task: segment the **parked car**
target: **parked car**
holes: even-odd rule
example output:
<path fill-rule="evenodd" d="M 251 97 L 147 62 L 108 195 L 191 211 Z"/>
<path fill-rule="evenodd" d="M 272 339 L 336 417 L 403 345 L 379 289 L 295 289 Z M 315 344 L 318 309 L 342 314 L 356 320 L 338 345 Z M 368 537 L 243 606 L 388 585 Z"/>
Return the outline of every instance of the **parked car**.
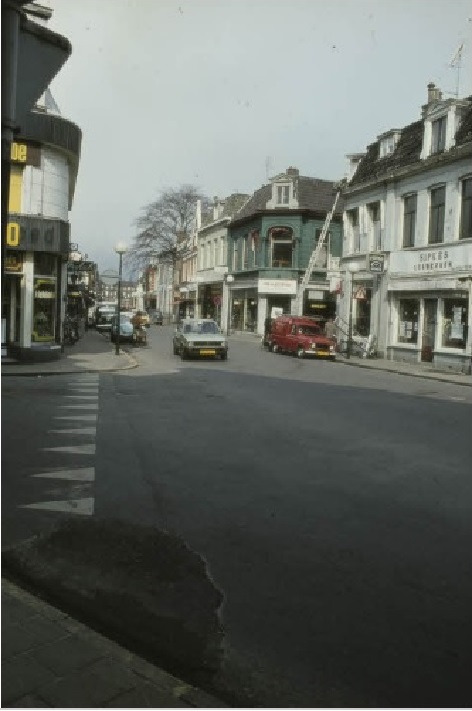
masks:
<path fill-rule="evenodd" d="M 269 351 L 293 354 L 300 358 L 311 357 L 327 358 L 333 361 L 336 359 L 335 342 L 324 335 L 319 325 L 312 319 L 308 317 L 280 316 L 274 320 L 267 341 Z"/>
<path fill-rule="evenodd" d="M 135 342 L 135 337 L 134 328 L 131 322 L 129 313 L 120 313 L 120 342 Z M 111 330 L 110 337 L 112 342 L 116 341 L 118 330 L 118 317 L 115 313 L 111 320 Z"/>
<path fill-rule="evenodd" d="M 182 360 L 191 357 L 219 357 L 223 360 L 227 360 L 228 350 L 228 344 L 226 338 L 221 332 L 216 322 L 210 319 L 185 319 L 179 325 L 174 333 L 173 340 L 173 351 L 174 355 L 180 355 Z"/>
<path fill-rule="evenodd" d="M 151 310 L 147 313 L 149 313 L 150 319 L 152 324 L 157 325 L 163 325 L 163 315 L 162 311 L 158 310 Z"/>

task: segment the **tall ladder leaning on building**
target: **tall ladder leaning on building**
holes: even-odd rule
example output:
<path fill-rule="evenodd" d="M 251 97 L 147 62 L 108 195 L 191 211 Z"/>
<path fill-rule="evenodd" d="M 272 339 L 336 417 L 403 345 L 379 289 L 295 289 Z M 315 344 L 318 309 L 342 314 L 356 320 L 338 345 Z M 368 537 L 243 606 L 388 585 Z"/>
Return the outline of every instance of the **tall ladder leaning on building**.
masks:
<path fill-rule="evenodd" d="M 310 280 L 312 271 L 315 267 L 322 249 L 323 248 L 336 207 L 346 181 L 344 180 L 336 185 L 336 193 L 334 202 L 330 211 L 327 215 L 320 236 L 312 253 L 306 270 L 299 286 L 296 302 L 296 314 L 301 316 L 303 311 L 303 305 L 304 291 Z"/>

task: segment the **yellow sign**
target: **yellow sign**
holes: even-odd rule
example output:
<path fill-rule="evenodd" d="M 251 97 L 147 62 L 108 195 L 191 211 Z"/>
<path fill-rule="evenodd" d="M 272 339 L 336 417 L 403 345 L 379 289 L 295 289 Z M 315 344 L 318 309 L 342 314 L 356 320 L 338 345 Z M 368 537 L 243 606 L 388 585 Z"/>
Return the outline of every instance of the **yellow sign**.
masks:
<path fill-rule="evenodd" d="M 27 145 L 14 142 L 11 145 L 11 160 L 17 162 L 26 163 L 28 151 L 27 150 Z"/>
<path fill-rule="evenodd" d="M 7 226 L 6 241 L 6 245 L 10 247 L 17 247 L 20 242 L 20 226 L 16 223 L 8 223 Z"/>

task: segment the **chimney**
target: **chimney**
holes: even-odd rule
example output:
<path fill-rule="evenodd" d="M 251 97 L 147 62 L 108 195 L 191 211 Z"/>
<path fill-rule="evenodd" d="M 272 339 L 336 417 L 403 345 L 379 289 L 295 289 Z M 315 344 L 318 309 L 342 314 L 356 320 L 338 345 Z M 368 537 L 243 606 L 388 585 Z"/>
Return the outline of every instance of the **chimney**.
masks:
<path fill-rule="evenodd" d="M 442 93 L 438 87 L 436 87 L 434 83 L 430 82 L 427 86 L 428 92 L 428 99 L 427 103 L 430 104 L 439 101 L 441 101 L 442 97 Z"/>
<path fill-rule="evenodd" d="M 296 168 L 291 166 L 292 167 L 288 167 L 286 171 L 286 175 L 292 177 L 298 177 L 299 175 L 299 169 Z"/>

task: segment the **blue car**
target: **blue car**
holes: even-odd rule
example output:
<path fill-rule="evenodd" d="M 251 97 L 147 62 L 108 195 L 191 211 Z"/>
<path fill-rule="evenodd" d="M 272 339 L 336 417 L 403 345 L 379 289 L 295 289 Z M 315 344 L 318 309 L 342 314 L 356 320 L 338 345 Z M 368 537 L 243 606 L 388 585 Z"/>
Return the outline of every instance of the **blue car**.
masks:
<path fill-rule="evenodd" d="M 129 342 L 131 343 L 135 341 L 135 336 L 134 329 L 133 325 L 130 320 L 130 315 L 121 313 L 120 316 L 120 342 Z M 111 341 L 116 342 L 117 332 L 118 317 L 116 315 L 112 317 L 111 324 Z"/>

